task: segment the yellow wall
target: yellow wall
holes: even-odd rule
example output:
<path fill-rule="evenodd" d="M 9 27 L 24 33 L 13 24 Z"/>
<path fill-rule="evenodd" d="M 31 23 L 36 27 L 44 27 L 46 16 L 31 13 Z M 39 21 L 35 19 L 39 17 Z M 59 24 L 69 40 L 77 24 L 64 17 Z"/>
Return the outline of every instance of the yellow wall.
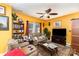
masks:
<path fill-rule="evenodd" d="M 24 34 L 26 34 L 26 28 L 27 24 L 26 26 L 26 21 L 32 22 L 41 23 L 42 25 L 41 27 L 43 31 L 43 26 L 44 21 L 42 19 L 33 17 L 23 13 L 23 12 L 16 11 L 18 12 L 15 13 L 19 16 L 18 17 L 22 18 L 22 19 L 24 23 Z"/>
<path fill-rule="evenodd" d="M 9 18 L 9 30 L 5 31 L 0 30 L 0 53 L 4 53 L 7 49 L 7 44 L 9 39 L 11 39 L 12 35 L 12 16 L 11 18 L 12 9 L 9 5 L 5 4 L 1 4 L 0 2 L 0 6 L 4 6 L 6 8 L 5 12 L 6 10 L 6 15 L 3 16 L 8 16 Z"/>
<path fill-rule="evenodd" d="M 78 18 L 79 18 L 79 12 L 75 12 L 77 13 L 71 13 L 73 14 L 66 15 L 52 19 L 48 21 L 47 20 L 46 26 L 51 32 L 54 27 L 55 29 L 54 22 L 59 21 L 61 21 L 62 25 L 61 24 L 61 28 L 66 28 L 67 30 L 67 37 L 65 38 L 67 38 L 66 42 L 70 44 L 71 44 L 72 37 L 71 36 L 72 32 L 71 25 L 72 21 L 71 23 L 71 19 Z M 51 26 L 48 26 L 48 22 L 52 23 L 51 24 Z"/>

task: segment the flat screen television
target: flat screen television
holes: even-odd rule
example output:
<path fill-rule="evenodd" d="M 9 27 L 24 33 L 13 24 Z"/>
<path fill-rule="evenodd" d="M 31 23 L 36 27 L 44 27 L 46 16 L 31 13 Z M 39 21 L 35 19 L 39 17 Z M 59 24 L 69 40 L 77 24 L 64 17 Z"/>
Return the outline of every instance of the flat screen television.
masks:
<path fill-rule="evenodd" d="M 66 36 L 66 29 L 53 29 L 52 34 L 56 36 Z"/>

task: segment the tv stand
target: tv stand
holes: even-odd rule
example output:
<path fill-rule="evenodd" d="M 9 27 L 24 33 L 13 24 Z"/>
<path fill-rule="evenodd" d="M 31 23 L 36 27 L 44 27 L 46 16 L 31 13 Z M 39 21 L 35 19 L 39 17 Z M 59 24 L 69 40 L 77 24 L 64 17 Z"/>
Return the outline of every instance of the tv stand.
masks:
<path fill-rule="evenodd" d="M 52 42 L 58 43 L 59 44 L 66 45 L 66 36 L 52 36 Z"/>

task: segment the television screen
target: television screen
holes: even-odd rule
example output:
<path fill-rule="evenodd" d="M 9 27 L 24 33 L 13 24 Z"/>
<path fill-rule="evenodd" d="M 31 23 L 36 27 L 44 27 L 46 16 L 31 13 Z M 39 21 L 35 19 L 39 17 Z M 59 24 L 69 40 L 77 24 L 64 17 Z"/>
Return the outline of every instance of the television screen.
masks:
<path fill-rule="evenodd" d="M 58 36 L 66 36 L 66 29 L 53 29 L 52 34 Z"/>

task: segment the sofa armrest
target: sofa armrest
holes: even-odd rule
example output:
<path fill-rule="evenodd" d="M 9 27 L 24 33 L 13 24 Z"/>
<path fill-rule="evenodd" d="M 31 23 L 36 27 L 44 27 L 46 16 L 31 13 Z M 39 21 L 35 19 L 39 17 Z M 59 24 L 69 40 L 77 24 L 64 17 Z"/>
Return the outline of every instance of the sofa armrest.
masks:
<path fill-rule="evenodd" d="M 30 44 L 28 43 L 30 42 L 21 42 L 23 43 L 19 43 L 19 47 L 24 47 Z"/>

